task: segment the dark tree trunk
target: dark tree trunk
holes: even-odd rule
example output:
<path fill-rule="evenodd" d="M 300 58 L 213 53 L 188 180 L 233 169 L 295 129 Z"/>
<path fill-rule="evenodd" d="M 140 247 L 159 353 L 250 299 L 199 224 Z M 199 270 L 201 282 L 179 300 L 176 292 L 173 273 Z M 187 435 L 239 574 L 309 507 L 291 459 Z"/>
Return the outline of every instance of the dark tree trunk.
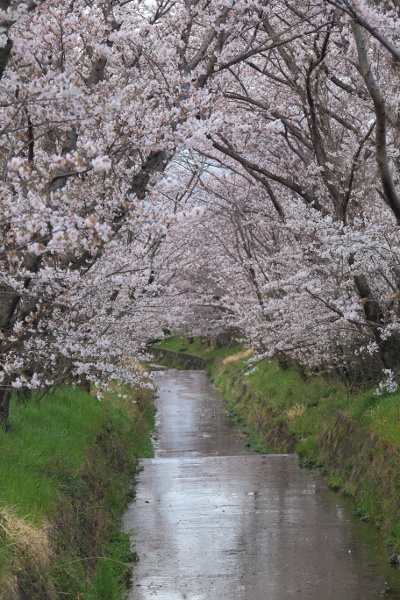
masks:
<path fill-rule="evenodd" d="M 386 369 L 389 369 L 395 372 L 400 373 L 400 334 L 394 334 L 385 340 L 381 340 L 379 347 L 380 356 L 383 364 Z"/>
<path fill-rule="evenodd" d="M 15 290 L 9 286 L 4 285 L 0 287 L 0 330 L 6 332 L 7 332 L 10 327 L 13 316 L 20 300 L 20 294 L 15 292 Z"/>
<path fill-rule="evenodd" d="M 394 333 L 386 339 L 382 338 L 381 328 L 385 325 L 385 314 L 379 302 L 375 297 L 364 275 L 356 275 L 354 279 L 359 296 L 363 303 L 363 308 L 367 323 L 371 330 L 379 347 L 379 355 L 384 368 L 389 369 L 400 374 L 400 333 Z"/>
<path fill-rule="evenodd" d="M 77 385 L 81 388 L 88 393 L 90 393 L 91 389 L 91 383 L 89 379 L 87 379 L 85 375 L 82 375 L 78 380 Z"/>
<path fill-rule="evenodd" d="M 12 390 L 11 386 L 6 383 L 0 390 L 0 427 L 6 427 L 9 414 L 9 409 Z"/>
<path fill-rule="evenodd" d="M 1 79 L 3 75 L 10 55 L 13 44 L 12 39 L 8 38 L 4 47 L 0 48 L 0 79 Z"/>
<path fill-rule="evenodd" d="M 32 392 L 30 388 L 26 387 L 23 387 L 17 390 L 17 394 L 18 402 L 22 404 L 26 403 L 30 400 L 32 396 Z"/>

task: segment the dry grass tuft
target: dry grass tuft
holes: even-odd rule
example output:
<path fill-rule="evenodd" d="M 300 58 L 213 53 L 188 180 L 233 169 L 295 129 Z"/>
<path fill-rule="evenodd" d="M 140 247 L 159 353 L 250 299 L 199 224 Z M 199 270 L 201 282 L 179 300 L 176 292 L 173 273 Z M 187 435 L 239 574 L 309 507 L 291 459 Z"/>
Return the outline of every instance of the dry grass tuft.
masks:
<path fill-rule="evenodd" d="M 238 353 L 234 355 L 229 356 L 223 360 L 223 364 L 228 364 L 237 362 L 245 358 L 247 358 L 253 355 L 255 350 L 249 349 L 246 350 Z"/>
<path fill-rule="evenodd" d="M 306 404 L 302 404 L 296 403 L 292 408 L 287 410 L 286 413 L 288 419 L 292 424 L 296 419 L 297 417 L 301 417 L 305 412 L 307 408 Z"/>
<path fill-rule="evenodd" d="M 19 588 L 18 584 L 18 580 L 16 576 L 12 574 L 1 578 L 0 583 L 0 593 L 4 594 L 4 598 L 7 600 L 20 600 Z M 3 599 L 3 595 L 1 596 Z"/>
<path fill-rule="evenodd" d="M 32 572 L 42 582 L 48 593 L 48 597 L 52 597 L 53 587 L 46 582 L 53 556 L 46 527 L 37 527 L 15 513 L 13 509 L 7 506 L 0 506 L 0 540 L 2 548 L 7 551 L 8 560 L 6 572 L 1 573 L 0 584 L 0 597 L 12 600 L 20 598 L 19 592 L 18 579 L 15 574 L 25 572 Z"/>
<path fill-rule="evenodd" d="M 120 362 L 121 366 L 122 366 L 130 370 L 133 374 L 137 375 L 141 375 L 144 373 L 146 373 L 146 369 L 143 365 L 136 361 L 126 359 Z"/>

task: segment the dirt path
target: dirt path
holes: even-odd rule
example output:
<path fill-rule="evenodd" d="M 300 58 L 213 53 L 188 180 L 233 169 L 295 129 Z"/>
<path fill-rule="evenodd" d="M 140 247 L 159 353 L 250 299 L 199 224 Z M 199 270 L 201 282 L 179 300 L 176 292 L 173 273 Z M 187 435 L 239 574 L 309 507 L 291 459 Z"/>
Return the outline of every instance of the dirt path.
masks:
<path fill-rule="evenodd" d="M 245 448 L 240 430 L 218 398 L 204 373 L 196 371 L 169 371 L 158 377 L 158 434 L 156 458 L 142 461 L 144 468 L 139 482 L 137 498 L 126 514 L 125 528 L 130 531 L 140 559 L 136 566 L 130 600 L 283 600 L 375 600 L 382 598 L 400 599 L 400 573 L 389 568 L 380 538 L 371 527 L 352 518 L 345 502 L 329 490 L 320 475 L 299 469 L 294 455 L 256 455 Z"/>

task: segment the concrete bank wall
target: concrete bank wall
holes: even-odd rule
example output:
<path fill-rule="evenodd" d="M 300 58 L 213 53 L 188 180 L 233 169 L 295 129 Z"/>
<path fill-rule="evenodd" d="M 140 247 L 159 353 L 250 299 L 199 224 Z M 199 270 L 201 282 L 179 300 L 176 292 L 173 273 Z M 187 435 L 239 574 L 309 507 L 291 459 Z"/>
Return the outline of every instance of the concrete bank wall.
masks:
<path fill-rule="evenodd" d="M 206 366 L 205 360 L 195 355 L 182 352 L 177 352 L 161 348 L 150 348 L 149 351 L 154 357 L 154 361 L 159 364 L 172 368 L 184 369 L 205 370 Z"/>

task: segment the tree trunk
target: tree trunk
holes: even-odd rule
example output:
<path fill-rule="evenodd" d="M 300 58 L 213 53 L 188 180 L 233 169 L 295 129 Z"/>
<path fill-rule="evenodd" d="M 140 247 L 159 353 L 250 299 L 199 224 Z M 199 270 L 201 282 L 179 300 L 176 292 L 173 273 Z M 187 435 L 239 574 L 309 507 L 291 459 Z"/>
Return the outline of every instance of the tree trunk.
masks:
<path fill-rule="evenodd" d="M 10 387 L 6 382 L 0 390 L 0 427 L 6 427 L 9 414 L 9 409 L 12 390 L 11 385 Z"/>
<path fill-rule="evenodd" d="M 22 387 L 16 391 L 18 401 L 21 405 L 26 403 L 30 400 L 32 396 L 32 392 L 30 388 L 26 387 Z"/>
<path fill-rule="evenodd" d="M 371 330 L 379 347 L 379 355 L 384 367 L 400 374 L 400 334 L 395 332 L 386 339 L 382 335 L 381 330 L 385 324 L 385 314 L 379 302 L 375 297 L 364 274 L 354 276 L 354 280 L 359 296 L 363 303 L 363 308 L 367 323 Z M 351 265 L 354 258 L 350 258 Z"/>
<path fill-rule="evenodd" d="M 379 348 L 380 356 L 383 364 L 386 369 L 389 369 L 394 372 L 400 373 L 400 334 L 397 333 L 392 335 L 388 339 L 380 341 Z"/>
<path fill-rule="evenodd" d="M 91 383 L 89 379 L 84 375 L 80 376 L 77 382 L 77 385 L 82 389 L 89 394 L 91 390 Z"/>

